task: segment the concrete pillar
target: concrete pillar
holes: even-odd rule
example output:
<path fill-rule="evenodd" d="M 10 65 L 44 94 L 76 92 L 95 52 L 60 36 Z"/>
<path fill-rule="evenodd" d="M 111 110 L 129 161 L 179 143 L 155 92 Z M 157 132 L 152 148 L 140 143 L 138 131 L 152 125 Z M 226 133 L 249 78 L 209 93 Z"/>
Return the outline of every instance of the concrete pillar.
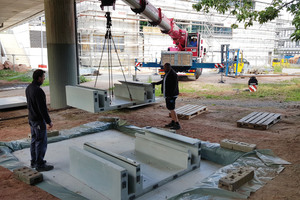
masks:
<path fill-rule="evenodd" d="M 75 19 L 74 10 L 75 5 L 74 0 L 44 0 L 45 11 L 47 43 L 48 57 L 49 83 L 50 81 L 50 93 L 51 107 L 56 109 L 59 108 L 63 108 L 67 106 L 66 101 L 65 85 L 77 85 L 77 66 L 76 43 Z"/>

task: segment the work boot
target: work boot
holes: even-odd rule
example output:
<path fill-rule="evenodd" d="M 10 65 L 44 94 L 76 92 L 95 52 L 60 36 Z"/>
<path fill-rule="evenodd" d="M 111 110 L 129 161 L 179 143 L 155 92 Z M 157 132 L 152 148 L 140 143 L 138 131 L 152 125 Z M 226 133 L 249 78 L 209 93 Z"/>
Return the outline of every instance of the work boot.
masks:
<path fill-rule="evenodd" d="M 39 167 L 36 167 L 36 169 L 38 172 L 49 171 L 53 169 L 55 167 L 51 165 L 47 165 L 45 164 Z"/>
<path fill-rule="evenodd" d="M 30 163 L 31 168 L 36 168 L 36 162 L 33 162 L 31 159 L 31 165 Z M 47 161 L 45 160 L 43 160 L 43 164 L 46 164 Z"/>
<path fill-rule="evenodd" d="M 170 128 L 174 126 L 175 122 L 173 119 L 170 123 L 165 125 L 166 128 Z"/>
<path fill-rule="evenodd" d="M 173 126 L 170 128 L 173 130 L 177 130 L 181 129 L 181 127 L 179 123 L 177 122 L 175 122 Z"/>

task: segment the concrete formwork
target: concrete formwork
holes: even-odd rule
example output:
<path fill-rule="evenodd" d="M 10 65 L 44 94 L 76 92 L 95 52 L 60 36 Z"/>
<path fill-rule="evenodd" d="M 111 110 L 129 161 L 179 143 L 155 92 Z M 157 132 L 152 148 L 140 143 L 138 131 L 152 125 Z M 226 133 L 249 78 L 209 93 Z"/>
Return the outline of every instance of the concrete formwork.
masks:
<path fill-rule="evenodd" d="M 14 108 L 17 107 L 26 106 L 27 104 L 27 102 L 26 97 L 22 96 L 16 96 L 14 97 L 10 97 L 0 98 L 0 109 Z"/>
<path fill-rule="evenodd" d="M 91 143 L 84 143 L 85 152 L 77 147 L 70 147 L 70 171 L 72 175 L 104 195 L 113 200 L 133 199 L 162 185 L 198 167 L 200 163 L 191 164 L 191 152 L 190 148 L 186 143 L 193 147 L 197 148 L 198 157 L 200 157 L 200 141 L 196 139 L 192 139 L 179 135 L 173 138 L 168 132 L 157 129 L 150 128 L 144 130 L 143 134 L 139 133 L 135 133 L 135 143 L 134 150 L 126 153 L 130 153 L 130 158 L 124 155 L 119 155 L 115 153 L 111 152 Z"/>
<path fill-rule="evenodd" d="M 103 161 L 105 158 L 93 154 L 86 150 L 91 147 L 98 147 L 97 153 L 104 149 L 107 157 L 107 152 L 112 155 L 110 159 L 118 160 L 122 160 L 126 163 L 132 164 L 133 172 L 133 176 L 137 177 L 140 176 L 141 185 L 135 185 L 135 190 L 140 192 L 135 193 L 137 199 L 162 199 L 173 196 L 192 186 L 196 183 L 210 174 L 221 166 L 203 160 L 200 167 L 181 177 L 178 177 L 188 171 L 180 167 L 169 164 L 165 165 L 166 162 L 156 163 L 151 161 L 150 157 L 142 157 L 138 156 L 135 150 L 135 137 L 125 134 L 115 130 L 108 130 L 103 132 L 98 133 L 49 144 L 45 159 L 51 164 L 55 166 L 54 170 L 43 173 L 45 181 L 50 180 L 57 183 L 71 191 L 78 192 L 84 197 L 91 199 L 108 199 L 107 195 L 95 189 L 95 187 L 84 184 L 84 181 L 74 177 L 71 172 L 76 164 L 69 160 L 75 158 L 82 165 L 80 173 L 85 173 L 81 170 L 87 170 L 94 176 L 94 181 L 98 179 L 99 174 L 97 175 L 91 172 L 89 168 L 92 162 L 99 164 L 99 160 L 104 163 L 112 163 L 118 165 L 110 160 Z M 14 154 L 22 163 L 29 164 L 30 157 L 29 148 L 15 152 Z M 117 169 L 127 169 L 128 179 L 127 185 L 129 193 L 126 198 L 133 198 L 134 185 L 130 184 L 130 177 L 132 174 L 128 168 L 124 165 Z M 84 157 L 78 160 L 78 152 L 82 152 L 88 153 L 88 158 Z M 69 149 L 72 145 L 77 147 L 73 151 L 73 158 L 69 156 Z M 96 161 L 88 161 L 84 159 L 90 159 L 95 156 L 97 157 Z M 107 180 L 102 177 L 102 181 Z M 140 169 L 140 174 L 137 170 Z M 120 179 L 122 181 L 122 174 Z M 120 194 L 122 193 L 122 186 Z"/>
<path fill-rule="evenodd" d="M 153 87 L 150 83 L 130 82 L 124 82 L 120 80 L 121 84 L 115 84 L 114 95 L 110 95 L 110 91 L 100 89 L 81 86 L 66 86 L 66 91 L 67 105 L 71 106 L 91 112 L 95 113 L 103 111 L 123 108 L 131 106 L 142 105 L 146 103 L 155 103 L 155 91 Z"/>

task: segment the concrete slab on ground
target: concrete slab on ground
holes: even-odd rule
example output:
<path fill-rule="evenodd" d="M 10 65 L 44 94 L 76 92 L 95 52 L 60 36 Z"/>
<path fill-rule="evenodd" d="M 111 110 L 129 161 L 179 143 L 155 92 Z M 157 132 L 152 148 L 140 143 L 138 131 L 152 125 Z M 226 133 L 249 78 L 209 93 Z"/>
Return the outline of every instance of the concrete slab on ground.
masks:
<path fill-rule="evenodd" d="M 89 199 L 108 199 L 102 194 L 101 194 L 72 176 L 70 175 L 69 156 L 69 146 L 75 146 L 83 149 L 83 145 L 85 142 L 89 142 L 115 153 L 119 154 L 132 159 L 136 159 L 134 152 L 134 146 L 135 138 L 115 130 L 109 130 L 93 134 L 49 144 L 45 158 L 47 162 L 54 165 L 53 171 L 43 172 L 44 180 L 50 180 L 61 185 L 69 190 L 81 195 Z M 195 170 L 176 179 L 156 189 L 145 194 L 137 199 L 141 200 L 164 199 L 167 197 L 171 197 L 187 189 L 192 187 L 195 183 L 199 182 L 223 166 L 207 161 L 201 161 L 200 167 Z M 149 179 L 149 185 L 152 179 L 153 173 L 157 174 L 158 177 L 162 177 L 167 176 L 169 172 L 164 173 L 157 169 L 161 168 L 163 172 L 168 170 L 162 168 L 165 166 L 160 166 L 146 165 L 142 160 L 138 160 L 141 164 L 141 170 L 145 176 L 145 180 Z M 29 166 L 30 162 L 30 149 L 22 149 L 24 150 L 17 151 L 13 153 L 19 160 L 21 162 L 25 165 Z"/>
<path fill-rule="evenodd" d="M 12 97 L 8 97 L 0 98 L 0 109 L 4 109 L 18 107 L 25 106 L 27 105 L 27 101 L 25 96 L 16 96 Z"/>

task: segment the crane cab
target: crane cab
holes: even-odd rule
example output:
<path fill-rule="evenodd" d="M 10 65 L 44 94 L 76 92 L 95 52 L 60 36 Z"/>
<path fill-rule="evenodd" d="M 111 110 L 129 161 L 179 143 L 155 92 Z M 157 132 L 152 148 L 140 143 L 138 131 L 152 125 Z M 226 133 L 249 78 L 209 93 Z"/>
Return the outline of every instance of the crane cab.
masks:
<path fill-rule="evenodd" d="M 203 42 L 203 39 L 201 38 L 199 33 L 188 33 L 186 37 L 185 51 L 192 52 L 193 56 L 194 59 L 197 60 L 202 60 L 202 59 L 205 54 L 205 50 Z"/>

